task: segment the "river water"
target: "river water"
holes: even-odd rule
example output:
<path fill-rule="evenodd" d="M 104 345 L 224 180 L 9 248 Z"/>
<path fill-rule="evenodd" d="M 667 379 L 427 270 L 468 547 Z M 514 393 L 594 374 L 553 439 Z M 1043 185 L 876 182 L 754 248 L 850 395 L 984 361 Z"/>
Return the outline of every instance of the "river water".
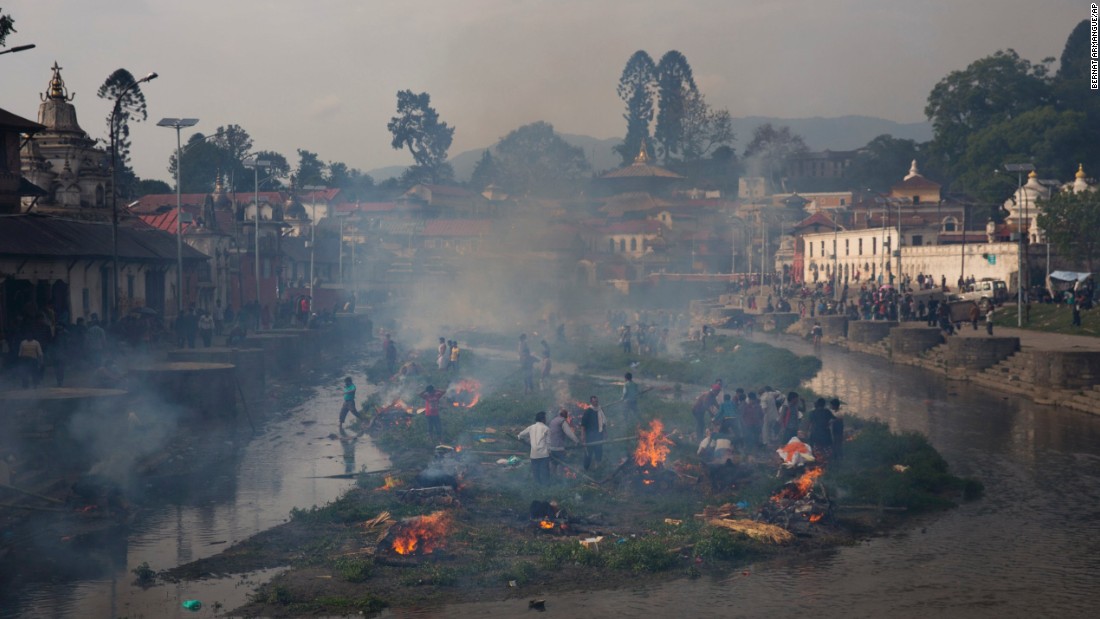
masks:
<path fill-rule="evenodd" d="M 389 461 L 366 436 L 344 441 L 330 437 L 337 433 L 343 376 L 319 387 L 300 405 L 267 422 L 253 440 L 244 442 L 239 460 L 221 475 L 191 483 L 186 501 L 154 501 L 125 538 L 112 546 L 74 552 L 69 561 L 84 561 L 90 566 L 79 579 L 64 578 L 55 583 L 33 583 L 16 592 L 4 592 L 0 617 L 47 618 L 108 618 L 215 617 L 215 602 L 222 604 L 221 614 L 244 603 L 248 594 L 278 571 L 271 570 L 175 584 L 159 584 L 146 590 L 132 585 L 135 575 L 130 571 L 145 562 L 158 571 L 216 554 L 234 543 L 284 522 L 292 509 L 324 505 L 344 494 L 353 481 L 315 477 L 386 468 Z M 364 376 L 352 373 L 363 400 L 371 391 Z M 182 609 L 181 601 L 197 599 L 205 604 L 198 613 Z"/>
<path fill-rule="evenodd" d="M 914 527 L 845 547 L 776 562 L 759 563 L 718 578 L 671 581 L 657 587 L 544 595 L 531 585 L 519 599 L 505 600 L 506 591 L 481 603 L 384 612 L 385 617 L 416 618 L 507 617 L 527 615 L 527 597 L 547 597 L 547 611 L 562 617 L 766 617 L 798 611 L 824 617 L 1096 617 L 1092 601 L 1100 568 L 1100 417 L 1042 406 L 871 357 L 826 347 L 821 353 L 824 369 L 806 385 L 821 394 L 834 394 L 845 401 L 845 414 L 883 419 L 896 429 L 925 433 L 958 474 L 979 478 L 987 486 L 984 498 L 920 520 Z M 26 587 L 0 608 L 0 617 L 211 617 L 215 600 L 232 609 L 272 573 L 265 572 L 141 589 L 132 585 L 131 569 L 146 561 L 159 570 L 217 553 L 226 546 L 284 521 L 291 508 L 321 505 L 338 497 L 351 482 L 307 477 L 387 467 L 387 460 L 365 437 L 350 445 L 326 437 L 335 431 L 340 392 L 336 383 L 320 387 L 303 405 L 268 425 L 248 444 L 235 470 L 226 471 L 228 489 L 188 503 L 162 505 L 144 518 L 122 547 L 106 552 L 108 567 L 92 578 Z M 785 339 L 773 342 L 805 355 L 814 352 L 800 341 Z M 197 614 L 180 609 L 180 601 L 199 598 L 207 605 Z"/>
<path fill-rule="evenodd" d="M 529 597 L 545 597 L 547 612 L 566 617 L 894 617 L 1097 617 L 1095 601 L 1100 571 L 1100 417 L 1048 407 L 945 379 L 920 369 L 892 365 L 882 359 L 826 347 L 821 353 L 824 369 L 806 385 L 816 392 L 841 397 L 845 414 L 886 420 L 894 429 L 916 431 L 927 435 L 956 473 L 980 479 L 987 489 L 984 498 L 920 520 L 914 527 L 845 547 L 776 562 L 759 563 L 717 579 L 679 580 L 648 588 L 542 595 L 537 586 L 529 587 Z M 387 617 L 415 618 L 514 617 L 527 613 L 527 598 L 385 613 Z M 802 354 L 814 351 L 797 340 L 769 340 Z"/>

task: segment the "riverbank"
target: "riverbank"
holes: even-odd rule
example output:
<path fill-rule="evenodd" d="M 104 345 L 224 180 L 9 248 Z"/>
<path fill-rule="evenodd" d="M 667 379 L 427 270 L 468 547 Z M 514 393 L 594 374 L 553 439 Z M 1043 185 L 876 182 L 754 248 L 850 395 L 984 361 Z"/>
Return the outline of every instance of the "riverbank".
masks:
<path fill-rule="evenodd" d="M 563 377 L 552 394 L 508 395 L 515 385 L 503 385 L 473 408 L 445 412 L 445 431 L 463 451 L 440 458 L 461 478 L 453 497 L 460 505 L 445 508 L 451 519 L 437 552 L 408 558 L 394 554 L 388 538 L 406 519 L 438 511 L 434 506 L 408 502 L 401 490 L 416 486 L 416 476 L 434 461 L 417 415 L 411 427 L 392 427 L 376 438 L 394 457 L 390 476 L 361 475 L 359 488 L 326 508 L 295 512 L 291 521 L 213 557 L 168 572 L 170 578 L 195 578 L 205 574 L 290 564 L 292 569 L 261 588 L 241 614 L 284 615 L 373 611 L 388 604 L 400 607 L 490 598 L 521 598 L 539 591 L 574 590 L 579 582 L 594 590 L 680 577 L 727 573 L 748 561 L 799 554 L 811 549 L 847 544 L 920 511 L 942 507 L 979 488 L 947 475 L 945 463 L 916 435 L 892 436 L 881 425 L 853 423 L 844 459 L 825 466 L 822 478 L 809 486 L 827 497 L 818 522 L 809 523 L 812 507 L 792 523 L 797 533 L 792 539 L 763 541 L 726 529 L 730 522 L 751 521 L 767 511 L 790 478 L 776 475 L 779 463 L 773 451 L 758 448 L 743 454 L 730 481 L 715 486 L 695 455 L 687 403 L 647 397 L 642 412 L 647 422 L 656 417 L 666 423 L 669 453 L 652 490 L 629 463 L 637 445 L 617 411 L 612 417 L 624 441 L 607 445 L 605 468 L 586 473 L 576 459 L 570 465 L 576 477 L 546 488 L 532 486 L 528 466 L 506 464 L 525 449 L 508 437 L 529 422 L 529 413 L 570 394 L 602 393 L 612 402 L 617 386 L 582 376 Z M 663 361 L 665 370 L 691 372 L 697 363 L 711 364 L 754 345 L 749 342 L 719 339 L 710 353 Z M 547 530 L 530 513 L 531 502 L 555 500 L 560 510 Z M 469 370 L 492 376 L 502 370 L 493 361 L 479 366 L 471 361 Z M 619 461 L 632 472 L 624 477 Z M 423 377 L 442 384 L 441 376 Z"/>

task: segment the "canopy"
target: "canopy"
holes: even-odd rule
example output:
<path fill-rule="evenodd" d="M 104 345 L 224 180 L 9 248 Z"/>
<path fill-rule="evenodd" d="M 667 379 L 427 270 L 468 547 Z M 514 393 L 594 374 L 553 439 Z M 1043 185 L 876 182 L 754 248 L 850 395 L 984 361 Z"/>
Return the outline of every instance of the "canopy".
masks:
<path fill-rule="evenodd" d="M 1058 271 L 1054 271 L 1049 274 L 1050 279 L 1068 282 L 1077 281 L 1084 281 L 1089 278 L 1093 274 L 1086 272 Z"/>

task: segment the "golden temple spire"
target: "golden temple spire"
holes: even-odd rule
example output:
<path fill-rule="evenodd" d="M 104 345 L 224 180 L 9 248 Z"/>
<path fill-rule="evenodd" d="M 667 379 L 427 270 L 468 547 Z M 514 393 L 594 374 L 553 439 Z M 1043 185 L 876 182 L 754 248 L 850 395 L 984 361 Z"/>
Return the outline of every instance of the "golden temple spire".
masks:
<path fill-rule="evenodd" d="M 52 68 L 53 74 L 49 84 L 48 91 L 43 100 L 50 99 L 57 99 L 71 101 L 75 95 L 69 96 L 63 80 L 60 75 L 61 68 L 55 60 Z"/>
<path fill-rule="evenodd" d="M 633 163 L 636 165 L 643 165 L 648 163 L 649 158 L 646 146 L 645 139 L 641 143 L 640 150 Z"/>
<path fill-rule="evenodd" d="M 1075 175 L 1075 179 L 1076 178 L 1082 179 L 1086 177 L 1086 175 L 1083 170 L 1083 164 L 1079 163 L 1079 168 Z"/>

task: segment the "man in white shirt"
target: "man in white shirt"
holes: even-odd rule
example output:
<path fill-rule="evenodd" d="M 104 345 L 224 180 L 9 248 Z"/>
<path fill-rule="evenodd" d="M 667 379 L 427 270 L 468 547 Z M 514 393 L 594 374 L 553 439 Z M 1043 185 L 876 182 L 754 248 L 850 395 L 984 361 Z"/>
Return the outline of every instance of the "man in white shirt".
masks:
<path fill-rule="evenodd" d="M 536 483 L 540 485 L 546 484 L 549 480 L 549 462 L 550 458 L 549 435 L 549 428 L 546 424 L 546 415 L 545 411 L 539 411 L 535 417 L 535 422 L 520 432 L 517 436 L 520 440 L 527 440 L 530 444 L 530 456 L 533 475 Z"/>

